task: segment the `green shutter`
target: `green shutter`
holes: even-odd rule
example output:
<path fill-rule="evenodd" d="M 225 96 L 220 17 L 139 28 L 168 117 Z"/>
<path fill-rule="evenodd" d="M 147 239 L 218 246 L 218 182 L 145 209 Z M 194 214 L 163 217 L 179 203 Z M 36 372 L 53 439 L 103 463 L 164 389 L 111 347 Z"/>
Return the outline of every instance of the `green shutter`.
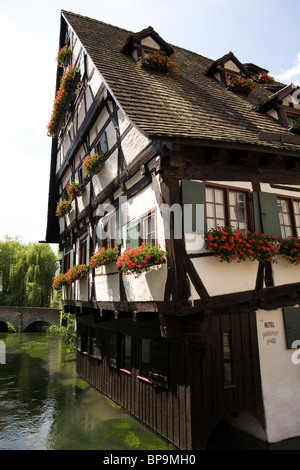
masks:
<path fill-rule="evenodd" d="M 200 234 L 204 234 L 206 231 L 205 190 L 205 186 L 203 182 L 192 181 L 184 179 L 182 182 L 182 194 L 183 226 L 184 232 L 192 232 Z"/>
<path fill-rule="evenodd" d="M 253 192 L 252 197 L 253 207 L 253 211 L 254 229 L 267 235 L 276 235 L 281 238 L 281 231 L 276 194 L 269 193 L 263 192 Z"/>
<path fill-rule="evenodd" d="M 132 248 L 138 247 L 140 243 L 139 230 L 139 219 L 135 219 L 127 224 L 127 231 L 126 246 Z"/>

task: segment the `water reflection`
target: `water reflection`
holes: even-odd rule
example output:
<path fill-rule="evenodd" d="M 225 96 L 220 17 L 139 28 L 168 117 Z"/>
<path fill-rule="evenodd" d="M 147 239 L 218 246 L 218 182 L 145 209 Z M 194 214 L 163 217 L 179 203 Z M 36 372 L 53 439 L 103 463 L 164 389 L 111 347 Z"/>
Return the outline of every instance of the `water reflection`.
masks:
<path fill-rule="evenodd" d="M 18 334 L 0 333 L 0 340 L 4 341 L 6 346 L 6 364 L 0 364 L 0 450 L 7 450 L 146 450 L 174 449 L 171 445 L 162 439 L 79 377 L 75 374 L 75 354 L 67 352 L 62 344 L 57 338 L 46 333 L 22 333 Z"/>

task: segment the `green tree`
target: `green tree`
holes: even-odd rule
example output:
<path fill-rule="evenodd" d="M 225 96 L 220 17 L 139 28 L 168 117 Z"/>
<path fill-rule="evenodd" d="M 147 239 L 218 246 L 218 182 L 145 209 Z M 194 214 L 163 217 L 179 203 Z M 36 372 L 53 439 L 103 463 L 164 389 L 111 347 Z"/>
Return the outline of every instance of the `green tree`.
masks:
<path fill-rule="evenodd" d="M 0 241 L 0 266 L 1 280 L 0 305 L 47 307 L 50 305 L 53 290 L 52 283 L 56 267 L 56 257 L 51 248 L 48 244 L 35 244 L 23 245 L 18 238 L 13 239 L 9 237 L 5 237 L 4 241 Z"/>

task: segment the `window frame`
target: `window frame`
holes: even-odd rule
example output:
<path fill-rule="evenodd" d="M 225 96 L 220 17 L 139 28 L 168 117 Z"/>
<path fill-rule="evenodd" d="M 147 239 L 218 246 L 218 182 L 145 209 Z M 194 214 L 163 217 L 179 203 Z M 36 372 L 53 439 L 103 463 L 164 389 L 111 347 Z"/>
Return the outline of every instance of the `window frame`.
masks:
<path fill-rule="evenodd" d="M 79 247 L 78 260 L 79 264 L 86 264 L 87 262 L 87 240 L 88 236 L 87 236 L 80 240 L 79 241 Z"/>
<path fill-rule="evenodd" d="M 300 109 L 295 108 L 291 106 L 280 105 L 278 112 L 279 116 L 279 119 L 284 127 L 289 128 L 288 115 L 292 115 L 296 118 L 294 119 L 300 118 Z"/>
<path fill-rule="evenodd" d="M 99 221 L 100 223 L 101 231 L 101 235 L 103 235 L 103 233 L 109 233 L 110 235 L 115 234 L 115 238 L 111 237 L 110 238 L 104 237 L 98 238 L 98 245 L 106 249 L 116 248 L 118 247 L 117 236 L 117 222 L 116 218 L 117 216 L 116 212 L 112 212 L 114 213 L 107 214 Z M 109 225 L 109 229 L 108 232 L 104 232 L 104 228 Z M 115 227 L 112 227 L 114 223 Z"/>
<path fill-rule="evenodd" d="M 138 237 L 136 241 L 138 247 L 143 243 L 148 243 L 148 242 L 144 235 L 144 225 L 148 220 L 153 218 L 154 222 L 154 232 L 150 231 L 150 234 L 154 233 L 154 238 L 151 237 L 152 243 L 149 244 L 153 247 L 158 244 L 158 237 L 157 214 L 157 210 L 155 206 L 154 208 L 144 213 L 138 217 L 129 221 L 126 225 L 126 247 L 131 246 L 130 241 L 127 235 L 128 233 L 128 229 L 130 226 L 134 227 L 135 222 L 138 229 Z"/>
<path fill-rule="evenodd" d="M 294 203 L 295 201 L 299 203 L 300 205 L 300 198 L 295 197 L 286 195 L 277 194 L 277 201 L 281 199 L 281 200 L 285 200 L 288 202 L 289 210 L 289 214 L 291 219 L 292 237 L 296 237 L 300 238 L 300 226 L 297 228 L 295 208 Z M 282 238 L 286 238 L 289 236 L 282 236 Z M 280 228 L 282 228 L 282 226 L 280 223 Z"/>
<path fill-rule="evenodd" d="M 139 370 L 140 374 L 136 376 L 140 380 L 162 388 L 169 388 L 169 377 L 170 365 L 169 367 L 170 354 L 169 343 L 165 341 L 152 338 L 141 338 L 140 343 L 140 361 Z M 149 363 L 143 362 L 143 345 L 146 341 L 149 346 Z M 152 362 L 151 361 L 151 354 L 153 359 L 153 354 L 157 356 L 159 353 L 160 359 L 160 367 L 151 366 Z M 149 370 L 145 370 L 145 364 L 149 365 Z M 162 353 L 162 348 L 164 349 L 163 354 Z"/>
<path fill-rule="evenodd" d="M 232 225 L 230 215 L 230 201 L 229 196 L 230 192 L 242 193 L 246 196 L 245 200 L 246 218 L 247 216 L 246 225 L 246 229 L 244 230 L 249 230 L 253 225 L 253 218 L 251 208 L 251 190 L 246 188 L 235 187 L 212 183 L 205 183 L 205 212 L 206 224 L 208 227 L 208 221 L 213 217 L 208 217 L 207 210 L 207 206 L 206 189 L 210 188 L 222 190 L 224 193 L 224 226 L 228 226 Z"/>

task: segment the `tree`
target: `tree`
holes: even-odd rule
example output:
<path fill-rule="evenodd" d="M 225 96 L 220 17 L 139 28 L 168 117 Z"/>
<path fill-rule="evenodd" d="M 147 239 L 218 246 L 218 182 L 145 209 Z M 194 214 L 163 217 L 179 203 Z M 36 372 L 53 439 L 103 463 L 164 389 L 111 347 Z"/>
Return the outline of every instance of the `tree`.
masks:
<path fill-rule="evenodd" d="M 5 237 L 4 241 L 0 241 L 0 266 L 1 280 L 0 305 L 23 306 L 48 307 L 50 303 L 52 294 L 52 284 L 56 266 L 56 257 L 51 248 L 48 244 L 35 244 L 23 245 L 18 238 L 13 239 L 9 237 Z"/>

